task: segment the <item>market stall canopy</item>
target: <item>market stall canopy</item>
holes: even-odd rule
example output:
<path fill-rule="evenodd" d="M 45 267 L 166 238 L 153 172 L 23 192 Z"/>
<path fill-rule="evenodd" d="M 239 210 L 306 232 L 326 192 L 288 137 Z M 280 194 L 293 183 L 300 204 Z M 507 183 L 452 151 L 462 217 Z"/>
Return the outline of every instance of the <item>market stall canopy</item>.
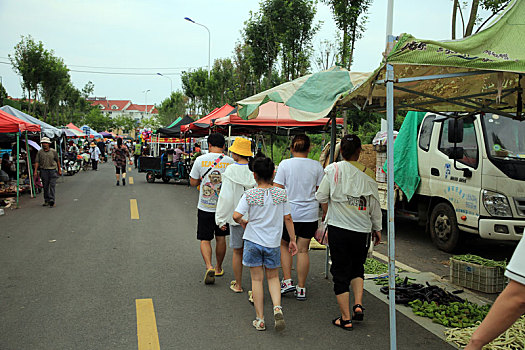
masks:
<path fill-rule="evenodd" d="M 278 134 L 291 134 L 295 132 L 303 132 L 307 131 L 311 132 L 320 131 L 328 125 L 330 118 L 322 118 L 311 121 L 299 121 L 292 118 L 290 113 L 292 109 L 282 103 L 269 102 L 259 107 L 257 118 L 247 120 L 239 117 L 239 115 L 232 113 L 227 116 L 214 121 L 215 126 L 231 126 L 236 129 L 240 128 L 249 129 L 254 131 L 271 129 L 276 130 Z M 343 125 L 343 118 L 336 118 L 336 124 Z"/>
<path fill-rule="evenodd" d="M 26 131 L 37 132 L 41 132 L 41 126 L 37 124 L 30 123 L 13 116 L 7 113 L 0 109 L 0 133 L 14 133 Z"/>
<path fill-rule="evenodd" d="M 4 105 L 6 106 L 0 107 L 0 111 L 1 110 L 17 118 L 30 123 L 40 125 L 41 127 L 41 132 L 46 136 L 52 139 L 60 137 L 63 133 L 62 130 L 52 126 L 15 108 L 8 105 Z"/>
<path fill-rule="evenodd" d="M 94 130 L 88 126 L 87 125 L 83 125 L 80 129 L 81 129 L 81 131 L 85 133 L 87 136 L 97 138 L 103 138 L 103 136 L 99 133 Z"/>
<path fill-rule="evenodd" d="M 79 131 L 80 132 L 81 132 L 83 131 L 72 123 L 68 123 L 70 124 L 66 125 L 67 128 Z"/>
<path fill-rule="evenodd" d="M 64 131 L 65 132 L 67 137 L 86 137 L 86 135 L 82 132 L 75 129 L 65 128 Z"/>
<path fill-rule="evenodd" d="M 327 116 L 341 96 L 347 93 L 367 79 L 371 73 L 365 73 L 351 72 L 339 67 L 335 66 L 327 70 L 318 73 L 310 74 L 272 88 L 238 102 L 238 115 L 243 119 L 252 119 L 257 117 L 260 106 L 270 101 L 283 103 L 290 108 L 289 114 L 292 119 L 302 121 L 313 121 Z"/>
<path fill-rule="evenodd" d="M 228 103 L 223 106 L 215 109 L 210 113 L 204 117 L 196 121 L 186 125 L 181 125 L 181 132 L 187 132 L 191 130 L 193 134 L 199 133 L 207 133 L 212 124 L 213 120 L 225 117 L 233 111 L 234 107 L 230 106 Z"/>
<path fill-rule="evenodd" d="M 110 133 L 105 131 L 98 133 L 103 136 L 105 138 L 112 138 L 113 140 L 114 136 Z"/>
<path fill-rule="evenodd" d="M 192 123 L 194 120 L 188 116 L 187 115 L 183 117 L 182 117 L 180 121 L 170 128 L 159 128 L 156 133 L 159 134 L 165 135 L 169 137 L 180 137 L 180 133 L 181 129 L 180 129 L 182 125 L 186 125 Z"/>
<path fill-rule="evenodd" d="M 525 35 L 525 1 L 513 0 L 506 8 L 487 28 L 469 37 L 457 40 L 436 41 L 416 38 L 409 34 L 400 35 L 385 60 L 369 79 L 343 98 L 340 104 L 349 107 L 356 106 L 373 110 L 385 110 L 386 93 L 385 78 L 386 62 L 394 66 L 394 103 L 397 108 L 436 112 L 477 112 L 482 111 L 503 114 L 516 113 L 521 114 L 523 106 L 523 88 L 525 83 L 521 77 L 525 70 L 525 46 L 520 44 Z"/>

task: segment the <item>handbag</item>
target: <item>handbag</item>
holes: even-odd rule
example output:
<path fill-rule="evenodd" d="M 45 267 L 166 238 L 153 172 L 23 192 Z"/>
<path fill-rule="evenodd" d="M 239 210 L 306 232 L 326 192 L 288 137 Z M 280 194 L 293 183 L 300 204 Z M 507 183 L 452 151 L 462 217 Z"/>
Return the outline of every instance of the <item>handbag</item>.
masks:
<path fill-rule="evenodd" d="M 322 221 L 318 227 L 314 235 L 315 240 L 320 244 L 323 245 L 328 246 L 328 226 L 325 221 Z"/>

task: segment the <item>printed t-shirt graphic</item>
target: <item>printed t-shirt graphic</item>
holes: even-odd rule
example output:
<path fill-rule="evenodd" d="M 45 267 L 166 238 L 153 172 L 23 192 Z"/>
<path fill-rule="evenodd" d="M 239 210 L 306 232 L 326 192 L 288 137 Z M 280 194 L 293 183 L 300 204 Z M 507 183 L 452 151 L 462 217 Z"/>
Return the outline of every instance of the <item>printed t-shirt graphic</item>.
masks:
<path fill-rule="evenodd" d="M 214 166 L 213 165 L 222 154 L 217 153 L 209 153 L 197 157 L 190 173 L 190 178 L 199 179 L 204 175 L 201 181 L 199 197 L 198 209 L 209 212 L 215 212 L 216 206 L 222 183 L 222 175 L 228 166 L 234 162 L 232 158 L 225 156 Z"/>

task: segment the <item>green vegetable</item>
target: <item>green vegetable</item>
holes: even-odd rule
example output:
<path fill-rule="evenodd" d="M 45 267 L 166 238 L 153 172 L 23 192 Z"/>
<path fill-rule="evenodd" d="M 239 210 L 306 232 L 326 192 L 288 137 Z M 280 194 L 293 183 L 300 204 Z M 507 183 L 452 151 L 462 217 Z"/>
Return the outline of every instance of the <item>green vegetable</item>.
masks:
<path fill-rule="evenodd" d="M 367 258 L 365 262 L 364 267 L 365 274 L 373 274 L 377 275 L 382 274 L 388 272 L 388 265 L 380 262 L 378 260 L 371 258 Z"/>
<path fill-rule="evenodd" d="M 480 306 L 476 304 L 466 301 L 462 303 L 458 302 L 453 302 L 448 305 L 439 305 L 435 302 L 430 303 L 417 300 L 408 303 L 411 307 L 415 315 L 431 318 L 434 323 L 442 324 L 447 327 L 450 326 L 458 328 L 462 328 L 469 327 L 478 322 L 482 321 L 490 309 L 490 305 L 486 305 Z"/>
<path fill-rule="evenodd" d="M 489 267 L 497 267 L 502 269 L 506 269 L 506 260 L 502 261 L 497 261 L 480 257 L 480 256 L 475 255 L 468 254 L 464 255 L 457 255 L 452 257 L 453 259 L 461 261 L 479 265 Z"/>

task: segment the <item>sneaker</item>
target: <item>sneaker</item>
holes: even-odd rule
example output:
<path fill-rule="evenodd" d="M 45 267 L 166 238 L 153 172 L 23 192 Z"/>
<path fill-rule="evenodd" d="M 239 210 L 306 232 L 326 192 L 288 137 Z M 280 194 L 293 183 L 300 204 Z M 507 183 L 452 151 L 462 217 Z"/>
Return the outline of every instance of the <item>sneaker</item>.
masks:
<path fill-rule="evenodd" d="M 52 207 L 54 207 L 54 201 L 50 201 L 49 204 L 50 209 Z"/>
<path fill-rule="evenodd" d="M 285 324 L 284 317 L 282 311 L 282 307 L 278 306 L 275 306 L 274 309 L 274 314 L 275 326 L 274 326 L 276 331 L 281 331 L 285 329 Z"/>
<path fill-rule="evenodd" d="M 46 207 L 44 206 L 49 206 L 49 202 L 45 202 L 41 205 L 43 206 Z"/>
<path fill-rule="evenodd" d="M 293 281 L 291 280 L 286 280 L 281 281 L 281 294 L 284 294 L 295 291 L 296 289 L 297 288 L 293 285 Z"/>
<path fill-rule="evenodd" d="M 307 300 L 306 293 L 306 289 L 304 288 L 297 287 L 295 293 L 294 293 L 297 300 L 302 301 L 303 301 Z"/>
<path fill-rule="evenodd" d="M 122 179 L 122 183 L 124 187 L 126 184 L 126 183 L 125 179 Z"/>
<path fill-rule="evenodd" d="M 120 184 L 120 182 L 118 180 L 116 183 L 116 186 L 119 186 Z"/>

